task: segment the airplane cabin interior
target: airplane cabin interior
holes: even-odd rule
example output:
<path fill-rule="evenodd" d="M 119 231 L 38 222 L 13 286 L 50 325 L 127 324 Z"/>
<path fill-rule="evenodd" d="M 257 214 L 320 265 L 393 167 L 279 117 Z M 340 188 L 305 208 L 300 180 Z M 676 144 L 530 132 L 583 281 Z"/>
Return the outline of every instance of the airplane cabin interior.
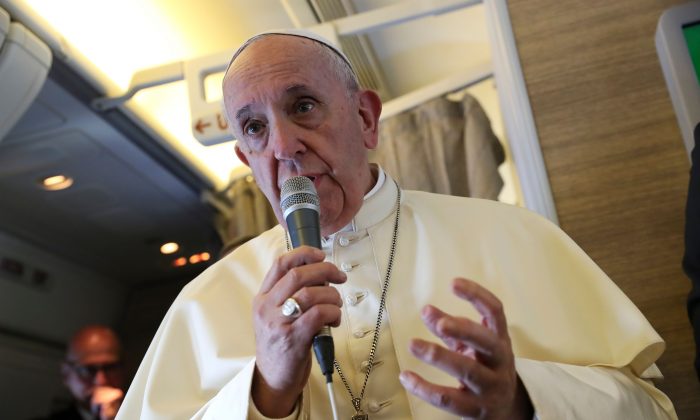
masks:
<path fill-rule="evenodd" d="M 524 36 L 524 2 L 484 0 L 306 0 L 104 1 L 0 0 L 0 419 L 37 419 L 72 401 L 61 380 L 60 369 L 71 335 L 84 325 L 101 324 L 112 327 L 121 336 L 126 376 L 132 377 L 172 301 L 187 283 L 240 245 L 279 223 L 248 168 L 237 158 L 221 99 L 222 74 L 233 52 L 252 34 L 279 28 L 308 28 L 338 44 L 349 59 L 363 87 L 377 91 L 383 102 L 379 148 L 369 156 L 408 189 L 489 199 L 527 208 L 567 230 L 571 219 L 556 200 L 565 195 L 552 174 L 553 164 L 543 105 L 530 88 L 549 74 L 528 75 L 526 51 L 534 54 L 537 35 Z M 700 407 L 700 396 L 672 390 L 681 397 L 680 414 Z M 426 129 L 420 124 L 425 118 L 441 128 Z M 671 382 L 685 369 L 690 367 L 672 369 Z M 567 106 L 562 96 L 553 108 Z M 690 352 L 690 337 L 682 347 Z"/>

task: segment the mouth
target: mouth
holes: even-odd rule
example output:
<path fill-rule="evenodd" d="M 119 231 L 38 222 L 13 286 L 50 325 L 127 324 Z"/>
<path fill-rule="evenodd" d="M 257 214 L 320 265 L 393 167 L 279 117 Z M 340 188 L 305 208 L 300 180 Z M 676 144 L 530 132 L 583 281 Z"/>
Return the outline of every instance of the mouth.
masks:
<path fill-rule="evenodd" d="M 314 187 L 317 189 L 318 189 L 321 179 L 322 175 L 318 174 L 306 174 L 302 176 L 304 176 L 308 178 L 314 183 Z"/>

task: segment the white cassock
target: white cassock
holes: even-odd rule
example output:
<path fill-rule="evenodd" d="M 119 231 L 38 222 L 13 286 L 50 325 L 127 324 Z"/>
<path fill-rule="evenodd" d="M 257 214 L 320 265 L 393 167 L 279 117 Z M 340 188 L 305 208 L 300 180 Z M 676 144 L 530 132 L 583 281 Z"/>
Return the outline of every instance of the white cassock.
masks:
<path fill-rule="evenodd" d="M 664 343 L 637 308 L 582 250 L 556 226 L 530 211 L 496 202 L 406 191 L 402 195 L 398 243 L 376 359 L 362 406 L 371 419 L 451 419 L 456 418 L 407 393 L 397 380 L 400 370 L 411 369 L 431 381 L 456 387 L 456 380 L 413 357 L 409 352 L 409 340 L 415 337 L 438 342 L 421 322 L 420 309 L 430 303 L 447 312 L 480 321 L 480 314 L 467 302 L 452 295 L 449 284 L 454 277 L 465 277 L 479 282 L 503 302 L 518 371 L 540 419 L 637 419 L 677 418 L 670 400 L 653 386 L 649 379 L 662 377 L 654 363 L 664 350 Z M 243 245 L 204 272 L 184 288 L 167 313 L 148 350 L 120 410 L 117 419 L 261 419 L 250 400 L 250 388 L 254 367 L 255 344 L 252 317 L 252 300 L 271 265 L 286 250 L 284 230 L 279 225 Z M 368 357 L 390 251 L 398 191 L 392 179 L 380 180 L 349 227 L 324 241 L 327 258 L 348 274 L 348 281 L 337 287 L 344 299 L 341 327 L 333 329 L 337 358 L 356 395 L 364 381 L 363 363 Z M 326 420 L 332 418 L 324 381 L 315 361 L 310 380 L 292 418 Z M 334 375 L 334 389 L 342 420 L 354 415 L 348 394 L 338 375 Z"/>

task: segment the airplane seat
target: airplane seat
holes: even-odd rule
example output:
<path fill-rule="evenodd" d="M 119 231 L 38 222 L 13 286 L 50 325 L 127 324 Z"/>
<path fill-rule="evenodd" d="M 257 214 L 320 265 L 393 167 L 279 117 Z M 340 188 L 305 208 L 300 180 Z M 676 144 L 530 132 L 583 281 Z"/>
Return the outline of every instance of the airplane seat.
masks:
<path fill-rule="evenodd" d="M 16 22 L 11 22 L 9 14 L 0 7 L 0 141 L 10 130 L 32 103 L 42 86 L 47 76 L 52 60 L 51 50 L 47 45 L 22 25 Z"/>

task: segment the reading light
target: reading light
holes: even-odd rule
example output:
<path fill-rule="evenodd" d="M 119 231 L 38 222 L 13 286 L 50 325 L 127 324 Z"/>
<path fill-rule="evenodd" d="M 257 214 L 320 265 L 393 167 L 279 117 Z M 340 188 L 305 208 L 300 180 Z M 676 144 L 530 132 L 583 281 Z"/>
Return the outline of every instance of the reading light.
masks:
<path fill-rule="evenodd" d="M 65 189 L 70 187 L 73 183 L 73 179 L 69 177 L 62 175 L 55 175 L 42 179 L 40 183 L 44 189 L 51 191 L 56 191 Z"/>
<path fill-rule="evenodd" d="M 176 252 L 179 250 L 179 246 L 177 243 L 173 242 L 169 242 L 164 244 L 160 247 L 160 252 L 163 254 L 171 254 Z"/>

